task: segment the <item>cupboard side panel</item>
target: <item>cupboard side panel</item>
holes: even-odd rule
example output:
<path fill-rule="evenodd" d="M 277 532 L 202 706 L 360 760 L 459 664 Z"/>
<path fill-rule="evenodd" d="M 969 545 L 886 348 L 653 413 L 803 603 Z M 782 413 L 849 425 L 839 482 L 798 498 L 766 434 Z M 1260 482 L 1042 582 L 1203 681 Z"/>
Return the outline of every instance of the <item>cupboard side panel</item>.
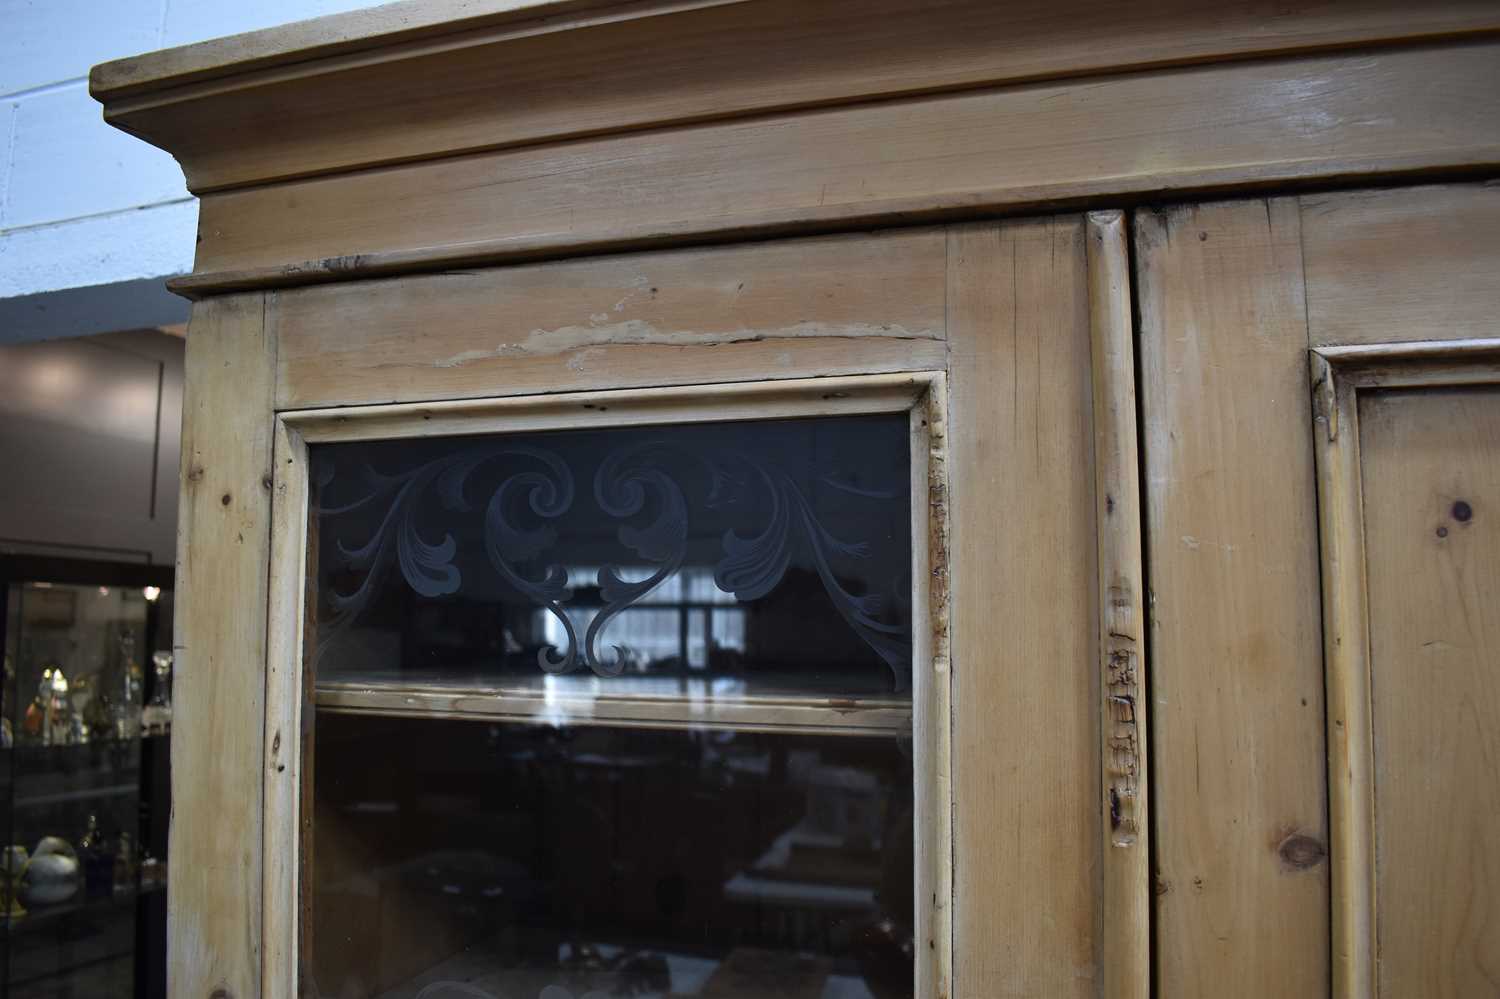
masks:
<path fill-rule="evenodd" d="M 169 994 L 175 999 L 260 996 L 261 864 L 261 775 L 270 528 L 271 419 L 275 348 L 264 328 L 263 296 L 258 293 L 204 301 L 194 306 L 186 347 L 186 384 L 183 415 L 182 497 L 179 518 L 172 758 L 171 877 L 168 884 Z"/>
<path fill-rule="evenodd" d="M 1138 212 L 1135 218 L 1152 680 L 1152 779 L 1155 850 L 1155 963 L 1159 995 L 1321 996 L 1328 992 L 1329 930 L 1323 683 L 1315 473 L 1311 445 L 1306 330 L 1296 202 L 1284 199 L 1229 202 Z"/>
<path fill-rule="evenodd" d="M 957 227 L 949 235 L 948 303 L 950 366 L 949 454 L 955 801 L 955 994 L 963 997 L 1094 996 L 1100 989 L 1098 912 L 1101 892 L 1098 741 L 1097 614 L 1090 334 L 1083 219 L 1075 217 Z"/>

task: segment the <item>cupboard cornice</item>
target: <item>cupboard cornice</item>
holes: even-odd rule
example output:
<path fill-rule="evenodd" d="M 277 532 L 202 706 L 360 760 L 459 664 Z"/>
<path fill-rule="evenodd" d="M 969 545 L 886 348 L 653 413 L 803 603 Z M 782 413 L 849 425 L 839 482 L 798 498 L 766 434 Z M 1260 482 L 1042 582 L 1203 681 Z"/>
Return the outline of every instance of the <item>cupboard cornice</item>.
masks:
<path fill-rule="evenodd" d="M 1488 170 L 1500 162 L 1499 15 L 1492 4 L 1454 0 L 1417 9 L 1384 0 L 1280 6 L 1244 1 L 1214 6 L 1171 0 L 1128 8 L 1086 0 L 998 5 L 976 0 L 915 4 L 878 0 L 603 3 L 398 4 L 102 65 L 91 79 L 108 121 L 174 153 L 203 202 L 197 268 L 176 287 L 187 296 L 663 244 L 824 230 L 1279 184 Z"/>

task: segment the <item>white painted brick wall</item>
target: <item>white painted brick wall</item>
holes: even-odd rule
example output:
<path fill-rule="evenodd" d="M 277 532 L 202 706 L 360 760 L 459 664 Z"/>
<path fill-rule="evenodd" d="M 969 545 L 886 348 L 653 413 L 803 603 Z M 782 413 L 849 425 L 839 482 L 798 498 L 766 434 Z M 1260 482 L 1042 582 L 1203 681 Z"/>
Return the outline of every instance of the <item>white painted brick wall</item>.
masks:
<path fill-rule="evenodd" d="M 3 308 L 4 300 L 184 273 L 191 268 L 196 226 L 196 205 L 184 187 L 181 172 L 168 155 L 103 124 L 100 107 L 86 93 L 90 66 L 110 59 L 372 5 L 371 0 L 0 0 L 0 342 L 35 338 L 15 311 Z M 109 314 L 100 314 L 98 330 L 111 329 Z M 40 315 L 47 310 L 27 308 L 25 315 Z"/>

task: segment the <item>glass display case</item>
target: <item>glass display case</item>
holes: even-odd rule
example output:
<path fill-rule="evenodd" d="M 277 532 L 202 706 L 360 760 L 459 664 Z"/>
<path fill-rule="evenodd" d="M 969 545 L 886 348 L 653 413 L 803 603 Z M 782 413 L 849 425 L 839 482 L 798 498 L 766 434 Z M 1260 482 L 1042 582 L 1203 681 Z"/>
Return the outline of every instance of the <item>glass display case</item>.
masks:
<path fill-rule="evenodd" d="M 169 775 L 172 572 L 170 568 L 26 557 L 0 557 L 0 589 L 5 605 L 3 710 L 0 714 L 0 792 L 6 845 L 0 869 L 0 994 L 10 999 L 164 995 L 165 861 Z"/>

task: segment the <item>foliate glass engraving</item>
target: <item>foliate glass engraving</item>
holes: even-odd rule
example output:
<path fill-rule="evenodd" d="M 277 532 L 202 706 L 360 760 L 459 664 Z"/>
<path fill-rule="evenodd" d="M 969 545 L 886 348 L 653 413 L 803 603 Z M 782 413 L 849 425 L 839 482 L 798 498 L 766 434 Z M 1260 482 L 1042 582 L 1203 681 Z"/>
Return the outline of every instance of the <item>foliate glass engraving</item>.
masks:
<path fill-rule="evenodd" d="M 669 674 L 742 677 L 748 684 L 802 691 L 905 692 L 911 674 L 909 455 L 905 415 L 894 415 L 323 445 L 313 448 L 318 605 L 312 662 L 320 680 L 391 678 L 443 681 L 588 671 L 602 678 Z"/>

